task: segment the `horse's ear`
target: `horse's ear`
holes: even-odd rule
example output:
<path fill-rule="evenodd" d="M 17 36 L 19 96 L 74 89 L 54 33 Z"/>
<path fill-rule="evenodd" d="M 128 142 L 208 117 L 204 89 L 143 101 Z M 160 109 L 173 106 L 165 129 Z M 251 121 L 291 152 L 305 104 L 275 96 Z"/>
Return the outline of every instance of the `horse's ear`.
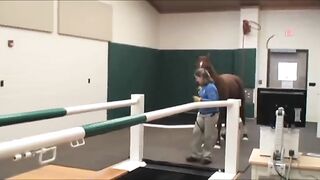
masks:
<path fill-rule="evenodd" d="M 199 61 L 203 61 L 208 59 L 208 57 L 206 56 L 199 56 L 198 59 Z"/>
<path fill-rule="evenodd" d="M 200 62 L 201 64 L 201 60 L 200 57 L 199 55 L 196 61 L 196 68 L 200 68 L 201 66 Z"/>

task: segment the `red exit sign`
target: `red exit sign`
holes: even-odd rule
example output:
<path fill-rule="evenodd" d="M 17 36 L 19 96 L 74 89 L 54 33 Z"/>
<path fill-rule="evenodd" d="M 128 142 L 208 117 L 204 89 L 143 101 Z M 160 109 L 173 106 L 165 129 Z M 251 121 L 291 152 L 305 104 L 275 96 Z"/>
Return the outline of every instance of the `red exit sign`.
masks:
<path fill-rule="evenodd" d="M 285 32 L 285 36 L 287 37 L 291 37 L 295 34 L 294 33 L 292 29 L 287 29 Z"/>

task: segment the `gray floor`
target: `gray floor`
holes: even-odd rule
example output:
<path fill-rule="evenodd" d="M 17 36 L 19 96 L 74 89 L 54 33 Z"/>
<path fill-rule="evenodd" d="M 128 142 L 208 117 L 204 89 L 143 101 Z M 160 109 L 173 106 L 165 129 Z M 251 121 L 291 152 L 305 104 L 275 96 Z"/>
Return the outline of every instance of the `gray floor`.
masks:
<path fill-rule="evenodd" d="M 63 145 L 58 147 L 58 157 L 54 164 L 87 169 L 99 170 L 126 159 L 129 154 L 129 132 L 127 128 L 122 130 L 107 134 L 86 139 L 86 145 L 78 148 L 73 149 L 68 145 Z M 144 157 L 148 159 L 172 162 L 175 163 L 185 163 L 185 156 L 189 155 L 190 149 L 189 147 L 192 131 L 191 129 L 170 130 L 165 129 L 145 128 L 145 148 Z M 255 122 L 253 120 L 248 121 L 249 137 L 249 141 L 241 141 L 240 158 L 240 171 L 244 171 L 249 166 L 248 161 L 252 149 L 259 146 L 259 129 Z M 0 161 L 0 179 L 8 177 L 31 170 L 38 167 L 37 159 L 34 158 L 17 162 L 13 162 L 9 159 Z M 300 139 L 300 152 L 311 152 L 320 153 L 320 139 L 316 138 L 316 123 L 308 123 L 306 128 L 302 129 Z M 213 163 L 207 166 L 215 168 L 224 168 L 224 145 L 221 150 L 213 150 L 214 154 Z M 243 179 L 249 179 L 251 171 L 250 166 L 247 171 L 240 177 Z M 194 164 L 192 165 L 199 166 L 199 164 Z"/>

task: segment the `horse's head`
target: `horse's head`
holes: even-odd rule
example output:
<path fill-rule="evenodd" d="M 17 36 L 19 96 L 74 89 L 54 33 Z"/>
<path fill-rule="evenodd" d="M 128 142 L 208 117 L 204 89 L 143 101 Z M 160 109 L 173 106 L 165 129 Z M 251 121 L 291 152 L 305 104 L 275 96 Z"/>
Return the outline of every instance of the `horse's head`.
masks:
<path fill-rule="evenodd" d="M 217 76 L 217 74 L 213 66 L 210 61 L 209 56 L 199 56 L 197 62 L 197 68 L 203 68 L 207 70 L 212 78 L 215 79 L 215 76 Z"/>
<path fill-rule="evenodd" d="M 209 58 L 206 56 L 199 56 L 198 59 L 198 68 L 204 68 L 208 67 L 208 66 L 210 63 Z"/>

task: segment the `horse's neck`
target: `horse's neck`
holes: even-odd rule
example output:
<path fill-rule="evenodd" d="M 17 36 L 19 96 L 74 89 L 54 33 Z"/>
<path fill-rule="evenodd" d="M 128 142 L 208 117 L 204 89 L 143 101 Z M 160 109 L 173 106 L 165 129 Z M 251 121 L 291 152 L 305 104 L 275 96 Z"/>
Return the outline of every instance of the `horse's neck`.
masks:
<path fill-rule="evenodd" d="M 213 73 L 212 78 L 216 84 L 220 83 L 222 80 L 222 79 L 218 73 Z"/>
<path fill-rule="evenodd" d="M 218 75 L 213 76 L 213 78 L 214 82 L 219 94 L 219 98 L 222 100 L 226 100 L 228 97 L 228 89 L 226 89 L 226 85 L 224 80 L 222 76 L 218 74 Z"/>

